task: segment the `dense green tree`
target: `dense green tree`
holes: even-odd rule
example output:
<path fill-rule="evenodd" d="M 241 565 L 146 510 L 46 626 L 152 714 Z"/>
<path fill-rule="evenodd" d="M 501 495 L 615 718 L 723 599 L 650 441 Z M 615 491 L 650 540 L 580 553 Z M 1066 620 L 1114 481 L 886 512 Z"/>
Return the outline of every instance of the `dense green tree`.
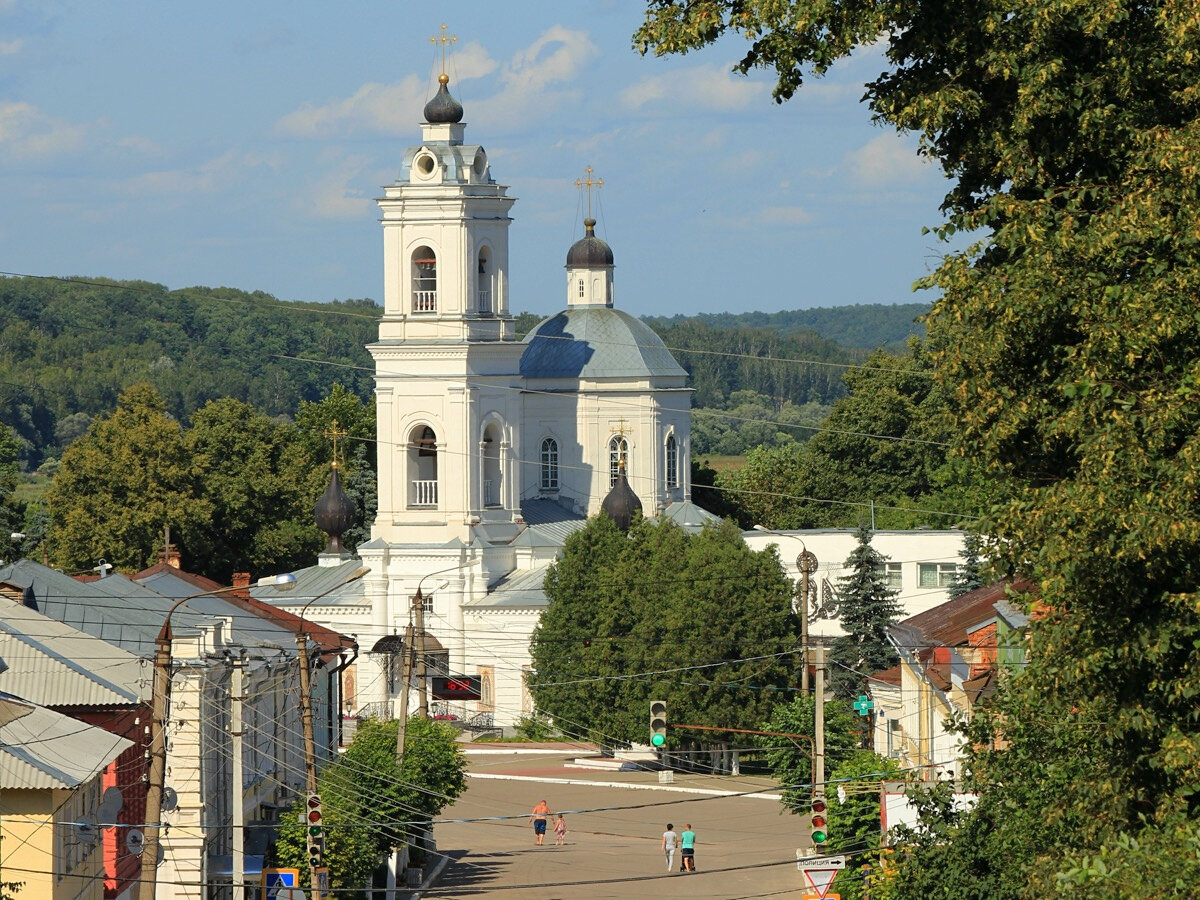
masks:
<path fill-rule="evenodd" d="M 321 545 L 321 536 L 313 521 L 313 505 L 319 493 L 313 478 L 321 471 L 313 467 L 291 424 L 276 422 L 244 402 L 228 398 L 211 401 L 195 413 L 185 441 L 197 474 L 197 492 L 211 504 L 212 515 L 182 535 L 187 544 L 186 567 L 228 584 L 235 571 L 247 571 L 262 574 L 290 570 L 311 564 Z"/>
<path fill-rule="evenodd" d="M 812 795 L 812 745 L 807 741 L 778 737 L 761 737 L 761 744 L 769 748 L 767 759 L 773 775 L 783 786 L 783 805 L 793 813 L 802 814 L 809 809 Z M 830 697 L 824 704 L 826 770 L 830 771 L 854 755 L 860 742 L 858 717 L 845 700 Z M 774 707 L 769 720 L 759 726 L 760 730 L 815 736 L 815 701 L 811 695 L 798 695 L 789 703 L 781 703 Z"/>
<path fill-rule="evenodd" d="M 872 531 L 863 524 L 857 529 L 855 547 L 842 566 L 850 572 L 838 580 L 838 619 L 844 633 L 833 639 L 830 655 L 830 685 L 843 697 L 854 698 L 864 691 L 868 676 L 896 665 L 899 661 L 898 653 L 888 641 L 887 628 L 899 620 L 900 608 L 895 598 L 897 592 L 887 587 L 882 567 L 888 558 L 871 547 Z"/>
<path fill-rule="evenodd" d="M 956 570 L 954 579 L 948 591 L 950 598 L 954 599 L 987 583 L 984 573 L 984 563 L 982 556 L 983 538 L 975 530 L 967 530 L 963 537 L 963 547 L 959 554 L 962 561 Z"/>
<path fill-rule="evenodd" d="M 102 558 L 122 569 L 137 570 L 148 564 L 160 543 L 164 526 L 171 526 L 174 535 L 193 534 L 213 515 L 213 504 L 199 494 L 199 474 L 179 423 L 167 414 L 162 398 L 149 384 L 135 385 L 120 396 L 115 414 L 98 420 L 64 452 L 61 466 L 44 498 L 53 526 L 47 538 L 51 561 L 68 570 L 90 569 Z"/>
<path fill-rule="evenodd" d="M 846 900 L 859 900 L 865 896 L 864 881 L 866 873 L 879 866 L 881 841 L 880 786 L 883 781 L 898 779 L 900 771 L 898 762 L 867 750 L 860 750 L 833 764 L 829 777 L 830 782 L 827 789 L 829 832 L 828 853 L 848 853 L 852 860 L 836 877 L 832 890 Z"/>
<path fill-rule="evenodd" d="M 794 682 L 797 629 L 791 610 L 791 587 L 773 550 L 754 553 L 746 547 L 735 524 L 727 521 L 691 535 L 669 522 L 636 521 L 627 536 L 601 514 L 568 539 L 563 556 L 550 569 L 544 583 L 549 602 L 531 642 L 533 669 L 528 682 L 538 708 L 566 733 L 588 735 L 607 744 L 647 740 L 648 700 L 667 698 L 671 721 L 752 729 L 769 715 L 780 690 Z"/>
<path fill-rule="evenodd" d="M 21 550 L 16 542 L 12 542 L 9 536 L 20 527 L 23 514 L 23 510 L 15 495 L 19 472 L 18 459 L 21 449 L 20 443 L 12 429 L 0 423 L 0 529 L 4 529 L 0 537 L 0 546 L 5 548 L 0 558 L 12 558 L 13 552 Z"/>
<path fill-rule="evenodd" d="M 407 723 L 403 764 L 396 763 L 397 721 L 365 720 L 346 751 L 320 773 L 318 784 L 327 830 L 326 859 L 330 869 L 333 889 L 352 897 L 368 881 L 382 856 L 392 848 L 415 843 L 431 819 L 466 789 L 465 759 L 456 742 L 456 731 L 444 723 L 414 716 Z M 306 837 L 297 809 L 281 815 L 281 826 L 274 855 L 281 864 L 307 870 Z"/>
<path fill-rule="evenodd" d="M 999 570 L 1027 573 L 1037 585 L 1046 613 L 1032 623 L 1029 664 L 977 712 L 969 732 L 970 770 L 982 795 L 978 806 L 941 841 L 924 844 L 896 879 L 907 896 L 927 896 L 929 871 L 944 875 L 943 889 L 962 897 L 1056 895 L 1081 864 L 1135 844 L 1169 860 L 1191 853 L 1200 815 L 1200 733 L 1194 698 L 1200 694 L 1200 527 L 1195 474 L 1200 467 L 1200 413 L 1195 384 L 1200 358 L 1200 236 L 1195 227 L 1200 141 L 1200 36 L 1192 3 L 981 0 L 970 4 L 713 0 L 685 4 L 655 0 L 635 41 L 656 52 L 683 52 L 739 30 L 752 42 L 740 68 L 773 67 L 780 99 L 860 46 L 882 44 L 886 68 L 867 88 L 867 100 L 879 119 L 921 135 L 922 148 L 952 178 L 940 236 L 966 231 L 975 242 L 949 255 L 925 282 L 941 292 L 927 323 L 936 373 L 953 400 L 955 449 L 981 467 L 997 499 L 986 524 Z M 1131 853 L 1122 877 L 1146 884 L 1162 883 L 1149 856 Z M 1064 770 L 1070 774 L 1069 789 L 1030 788 L 1045 776 L 1056 785 Z"/>

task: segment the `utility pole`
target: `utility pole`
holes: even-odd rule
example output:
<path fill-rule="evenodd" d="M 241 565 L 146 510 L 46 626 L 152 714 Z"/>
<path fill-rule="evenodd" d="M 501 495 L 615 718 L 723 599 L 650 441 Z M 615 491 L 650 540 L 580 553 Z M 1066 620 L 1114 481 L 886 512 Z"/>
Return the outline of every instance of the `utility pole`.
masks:
<path fill-rule="evenodd" d="M 825 795 L 825 733 L 824 710 L 825 652 L 825 647 L 821 642 L 814 647 L 816 657 L 815 672 L 814 749 L 814 792 L 819 795 Z"/>
<path fill-rule="evenodd" d="M 413 650 L 412 645 L 414 629 L 411 620 L 405 630 L 402 646 L 401 679 L 401 691 L 397 716 L 399 725 L 397 736 L 396 753 L 397 769 L 402 766 L 405 748 L 409 698 L 412 670 Z"/>
<path fill-rule="evenodd" d="M 428 706 L 427 667 L 425 649 L 424 599 L 419 585 L 413 603 L 416 617 L 417 645 L 416 649 L 417 659 L 417 669 L 416 673 L 419 695 L 418 715 L 423 718 L 427 718 L 429 713 Z"/>
<path fill-rule="evenodd" d="M 809 641 L 809 606 L 810 576 L 817 571 L 818 563 L 817 557 L 807 549 L 802 541 L 802 551 L 796 560 L 801 576 L 801 595 L 800 604 L 801 624 L 802 656 L 804 660 L 801 682 L 801 689 L 806 694 L 809 689 L 808 653 Z"/>
<path fill-rule="evenodd" d="M 232 883 L 234 900 L 245 900 L 244 847 L 245 812 L 243 790 L 244 781 L 243 736 L 244 662 L 240 653 L 234 658 L 231 676 L 231 702 L 230 727 L 232 746 L 231 776 L 233 797 L 232 814 Z"/>
<path fill-rule="evenodd" d="M 158 858 L 160 844 L 162 796 L 165 778 L 166 730 L 169 713 L 171 650 L 172 635 L 169 626 L 169 613 L 156 640 L 155 663 L 152 693 L 151 732 L 149 777 L 146 800 L 146 809 L 141 874 L 138 891 L 139 900 L 155 900 Z"/>
<path fill-rule="evenodd" d="M 312 706 L 308 643 L 307 635 L 302 627 L 297 633 L 297 641 L 300 687 L 300 698 L 305 762 L 306 790 L 309 799 L 318 793 L 318 788 Z M 318 866 L 313 863 L 314 857 L 310 854 L 309 868 L 311 897 L 321 897 L 317 870 Z M 309 822 L 307 818 L 304 823 L 307 834 Z"/>

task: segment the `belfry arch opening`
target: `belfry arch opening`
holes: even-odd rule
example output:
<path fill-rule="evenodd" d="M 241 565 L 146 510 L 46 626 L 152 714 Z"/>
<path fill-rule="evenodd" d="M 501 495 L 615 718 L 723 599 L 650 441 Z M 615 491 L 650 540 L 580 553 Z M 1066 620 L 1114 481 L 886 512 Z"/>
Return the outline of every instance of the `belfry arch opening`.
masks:
<path fill-rule="evenodd" d="M 419 425 L 410 432 L 408 444 L 409 507 L 438 507 L 438 452 L 436 435 L 432 428 L 426 425 Z"/>
<path fill-rule="evenodd" d="M 483 505 L 490 508 L 502 506 L 501 429 L 493 422 L 485 428 L 482 439 Z"/>
<path fill-rule="evenodd" d="M 437 285 L 437 259 L 433 249 L 427 246 L 422 246 L 414 250 L 411 259 L 412 297 L 412 309 L 414 313 L 436 313 L 438 308 Z"/>
<path fill-rule="evenodd" d="M 489 248 L 485 246 L 480 248 L 477 260 L 477 311 L 481 314 L 490 314 L 495 310 L 494 299 L 495 290 L 494 267 L 491 253 Z"/>

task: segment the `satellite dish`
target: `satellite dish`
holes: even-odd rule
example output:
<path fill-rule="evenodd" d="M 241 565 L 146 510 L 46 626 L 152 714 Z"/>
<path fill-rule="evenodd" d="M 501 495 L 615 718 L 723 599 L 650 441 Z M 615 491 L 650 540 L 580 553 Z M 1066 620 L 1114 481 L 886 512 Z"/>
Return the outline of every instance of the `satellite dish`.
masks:
<path fill-rule="evenodd" d="M 127 834 L 125 842 L 126 848 L 132 855 L 141 855 L 144 848 L 145 838 L 143 832 L 139 829 L 130 829 Z"/>
<path fill-rule="evenodd" d="M 161 803 L 161 810 L 165 812 L 169 812 L 175 809 L 178 804 L 178 796 L 176 791 L 169 787 L 164 787 L 162 792 Z"/>
<path fill-rule="evenodd" d="M 97 811 L 97 818 L 101 827 L 110 827 L 116 824 L 116 817 L 123 807 L 123 795 L 118 786 L 111 786 L 104 791 L 101 803 Z"/>
<path fill-rule="evenodd" d="M 96 824 L 89 822 L 79 822 L 74 825 L 76 838 L 79 842 L 90 844 L 95 842 L 98 831 Z"/>

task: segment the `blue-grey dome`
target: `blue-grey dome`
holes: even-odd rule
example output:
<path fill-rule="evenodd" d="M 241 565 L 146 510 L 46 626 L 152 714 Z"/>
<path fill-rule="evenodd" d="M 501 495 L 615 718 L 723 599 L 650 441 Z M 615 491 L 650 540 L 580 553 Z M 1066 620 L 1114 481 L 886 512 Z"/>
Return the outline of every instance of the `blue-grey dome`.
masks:
<path fill-rule="evenodd" d="M 686 374 L 654 331 L 640 319 L 616 309 L 596 306 L 569 308 L 543 321 L 525 337 L 526 348 L 520 360 L 520 373 L 527 378 L 630 377 L 652 376 L 685 378 Z"/>

